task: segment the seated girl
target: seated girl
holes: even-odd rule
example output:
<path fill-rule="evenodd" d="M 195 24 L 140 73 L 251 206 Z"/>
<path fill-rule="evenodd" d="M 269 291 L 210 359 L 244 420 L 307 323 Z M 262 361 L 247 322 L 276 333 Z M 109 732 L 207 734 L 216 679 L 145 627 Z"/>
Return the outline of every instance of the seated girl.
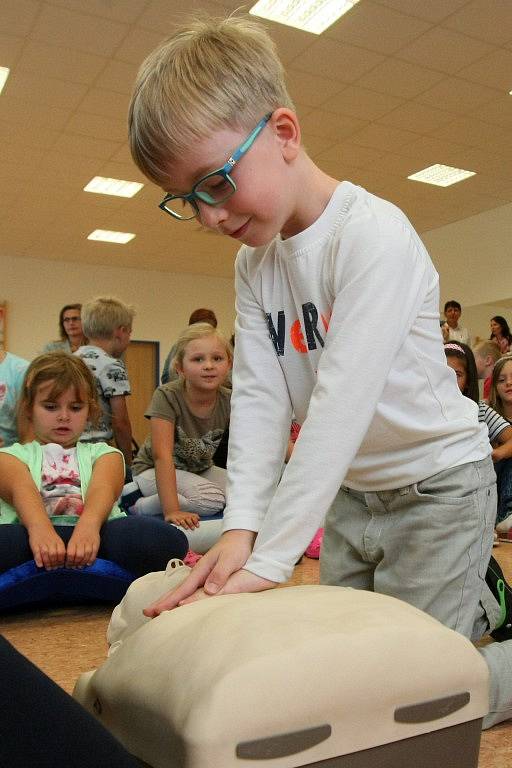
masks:
<path fill-rule="evenodd" d="M 496 363 L 492 373 L 491 384 L 489 395 L 489 403 L 508 423 L 512 423 L 512 354 L 507 354 L 500 358 Z M 501 479 L 500 475 L 501 466 L 497 468 L 498 480 L 503 486 L 503 501 L 500 520 L 497 526 L 498 533 L 508 536 L 512 528 L 512 470 Z"/>
<path fill-rule="evenodd" d="M 232 364 L 232 349 L 230 344 L 217 330 L 207 323 L 197 323 L 183 330 L 176 344 L 176 353 L 172 363 L 174 369 L 179 375 L 179 379 L 158 387 L 145 414 L 151 424 L 151 433 L 131 465 L 135 482 L 124 489 L 125 503 L 131 504 L 130 511 L 136 514 L 162 516 L 166 521 L 185 529 L 192 549 L 204 552 L 214 541 L 198 543 L 201 518 L 208 518 L 222 511 L 225 505 L 225 488 L 226 470 L 213 465 L 213 456 L 229 423 L 230 405 L 230 391 L 222 385 Z M 217 535 L 221 534 L 221 526 L 217 525 Z"/>
<path fill-rule="evenodd" d="M 497 532 L 502 533 L 509 529 L 503 529 L 503 520 L 510 515 L 509 527 L 512 527 L 512 426 L 503 416 L 482 400 L 479 400 L 478 375 L 474 355 L 468 346 L 459 342 L 448 342 L 444 347 L 448 365 L 455 371 L 457 382 L 462 394 L 475 401 L 479 407 L 478 415 L 479 421 L 487 423 L 489 439 L 493 448 L 492 456 L 497 476 L 498 503 L 497 520 Z"/>
<path fill-rule="evenodd" d="M 29 422 L 34 439 L 24 444 L 16 443 L 0 450 L 0 573 L 33 558 L 37 566 L 49 570 L 61 567 L 80 568 L 93 564 L 97 556 L 114 562 L 137 576 L 165 568 L 168 559 L 183 557 L 188 547 L 186 538 L 182 532 L 154 519 L 128 518 L 116 504 L 124 479 L 124 462 L 121 452 L 107 444 L 78 442 L 88 420 L 94 422 L 100 414 L 94 378 L 82 359 L 62 352 L 42 354 L 30 364 L 25 376 L 19 406 L 21 416 Z"/>

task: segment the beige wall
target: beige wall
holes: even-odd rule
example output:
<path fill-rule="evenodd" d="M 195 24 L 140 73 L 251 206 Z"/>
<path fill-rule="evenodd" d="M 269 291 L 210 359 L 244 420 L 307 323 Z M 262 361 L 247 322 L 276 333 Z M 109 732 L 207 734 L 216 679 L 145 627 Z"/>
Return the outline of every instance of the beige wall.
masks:
<path fill-rule="evenodd" d="M 160 341 L 160 365 L 179 332 L 187 323 L 191 311 L 201 306 L 212 308 L 217 314 L 220 328 L 228 334 L 232 333 L 235 313 L 233 280 L 228 279 L 117 268 L 113 266 L 94 266 L 11 257 L 0 254 L 1 275 L 0 301 L 8 301 L 7 349 L 29 360 L 39 353 L 46 342 L 57 337 L 58 312 L 65 303 L 84 302 L 97 295 L 113 295 L 136 307 L 133 338 Z"/>
<path fill-rule="evenodd" d="M 491 303 L 497 306 L 506 306 L 512 293 L 512 205 L 505 205 L 425 233 L 422 237 L 440 274 L 441 303 L 453 298 L 457 300 L 465 307 L 475 306 L 484 303 Z"/>

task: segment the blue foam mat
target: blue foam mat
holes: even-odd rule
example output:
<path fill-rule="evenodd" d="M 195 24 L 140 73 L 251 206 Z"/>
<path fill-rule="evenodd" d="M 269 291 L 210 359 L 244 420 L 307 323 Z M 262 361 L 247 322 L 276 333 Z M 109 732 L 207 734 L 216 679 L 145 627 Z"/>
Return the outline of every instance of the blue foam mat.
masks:
<path fill-rule="evenodd" d="M 79 569 L 61 568 L 51 571 L 40 568 L 31 560 L 0 574 L 0 611 L 16 607 L 49 603 L 65 603 L 85 601 L 119 602 L 136 576 L 112 561 L 97 558 L 93 565 Z"/>

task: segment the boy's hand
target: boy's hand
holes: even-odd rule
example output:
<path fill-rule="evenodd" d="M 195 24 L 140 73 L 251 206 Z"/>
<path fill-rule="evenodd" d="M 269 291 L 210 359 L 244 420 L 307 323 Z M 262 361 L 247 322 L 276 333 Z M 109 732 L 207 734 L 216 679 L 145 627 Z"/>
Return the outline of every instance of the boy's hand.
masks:
<path fill-rule="evenodd" d="M 100 538 L 99 531 L 96 525 L 81 524 L 80 520 L 76 526 L 67 546 L 65 563 L 67 567 L 74 568 L 81 568 L 88 565 L 92 565 L 95 561 L 100 544 Z"/>
<path fill-rule="evenodd" d="M 34 525 L 28 530 L 29 544 L 37 567 L 43 567 L 47 570 L 52 570 L 64 566 L 66 555 L 66 549 L 64 543 L 48 520 L 48 524 Z"/>
<path fill-rule="evenodd" d="M 267 590 L 277 587 L 276 583 L 254 574 L 244 569 L 241 569 L 229 577 L 224 587 L 214 594 L 217 596 L 231 594 L 258 592 Z M 184 605 L 213 596 L 202 589 L 198 589 L 194 594 L 184 600 L 180 601 L 179 606 Z"/>
<path fill-rule="evenodd" d="M 144 614 L 150 618 L 154 618 L 164 611 L 172 609 L 183 603 L 199 590 L 199 598 L 203 593 L 207 596 L 219 594 L 232 575 L 237 573 L 245 564 L 250 555 L 255 536 L 255 532 L 244 530 L 232 530 L 223 534 L 219 540 L 197 563 L 185 581 L 176 589 L 169 592 L 143 610 Z M 269 588 L 261 585 L 260 589 Z M 255 579 L 260 578 L 249 574 Z M 204 590 L 198 589 L 204 586 Z M 236 581 L 235 586 L 240 582 Z"/>
<path fill-rule="evenodd" d="M 182 527 L 186 529 L 192 530 L 200 526 L 200 517 L 195 513 L 176 511 L 169 514 L 165 517 L 166 521 Z"/>

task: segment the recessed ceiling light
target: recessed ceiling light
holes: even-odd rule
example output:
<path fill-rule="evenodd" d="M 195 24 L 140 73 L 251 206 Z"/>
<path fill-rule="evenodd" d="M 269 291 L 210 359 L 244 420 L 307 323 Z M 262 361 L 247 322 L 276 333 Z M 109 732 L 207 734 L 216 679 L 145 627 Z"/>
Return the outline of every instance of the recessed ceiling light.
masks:
<path fill-rule="evenodd" d="M 0 93 L 1 93 L 9 75 L 10 71 L 10 69 L 6 67 L 0 67 Z"/>
<path fill-rule="evenodd" d="M 125 244 L 135 238 L 135 234 L 126 232 L 120 232 L 103 230 L 97 229 L 90 233 L 87 238 L 90 240 L 107 242 L 121 244 Z"/>
<path fill-rule="evenodd" d="M 316 34 L 320 34 L 354 6 L 360 0 L 260 0 L 249 10 L 250 14 Z"/>
<path fill-rule="evenodd" d="M 408 179 L 438 186 L 446 187 L 464 180 L 474 175 L 476 172 L 456 168 L 440 164 L 435 164 L 407 177 Z"/>
<path fill-rule="evenodd" d="M 141 183 L 133 182 L 111 178 L 96 176 L 84 187 L 84 191 L 107 195 L 111 195 L 130 198 L 134 196 L 144 185 Z"/>

